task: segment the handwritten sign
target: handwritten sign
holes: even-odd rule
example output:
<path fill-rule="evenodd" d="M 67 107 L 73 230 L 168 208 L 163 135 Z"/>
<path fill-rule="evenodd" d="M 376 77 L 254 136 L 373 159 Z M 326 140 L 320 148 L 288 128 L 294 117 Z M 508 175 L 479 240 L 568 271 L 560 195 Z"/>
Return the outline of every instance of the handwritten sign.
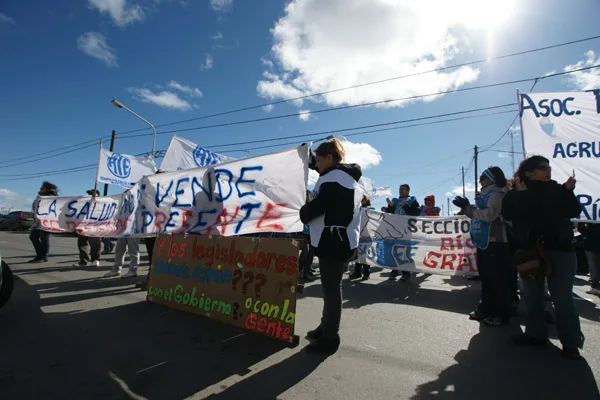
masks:
<path fill-rule="evenodd" d="M 228 236 L 262 232 L 302 232 L 302 225 L 299 219 L 299 210 L 305 202 L 306 183 L 308 178 L 308 144 L 298 147 L 269 154 L 205 167 L 144 177 L 133 187 L 120 195 L 107 197 L 38 197 L 35 206 L 35 216 L 43 230 L 54 232 L 77 232 L 89 236 L 125 237 L 132 236 L 142 237 L 165 233 L 192 233 Z"/>
<path fill-rule="evenodd" d="M 149 301 L 177 309 L 198 314 L 285 341 L 293 342 L 296 306 L 297 267 L 299 250 L 295 241 L 283 239 L 208 236 L 204 235 L 163 235 L 158 236 L 155 246 L 147 297 Z"/>
<path fill-rule="evenodd" d="M 360 262 L 376 266 L 401 270 L 447 275 L 476 275 L 476 247 L 472 242 L 469 232 L 471 221 L 465 216 L 442 217 L 413 217 L 396 215 L 369 210 L 364 210 L 361 219 L 361 233 L 358 251 Z"/>

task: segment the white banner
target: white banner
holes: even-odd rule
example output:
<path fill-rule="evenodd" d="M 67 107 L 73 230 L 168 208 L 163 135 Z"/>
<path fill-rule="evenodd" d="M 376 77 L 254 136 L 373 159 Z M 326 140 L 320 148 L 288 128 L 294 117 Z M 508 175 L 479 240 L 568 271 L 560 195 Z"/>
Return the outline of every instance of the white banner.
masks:
<path fill-rule="evenodd" d="M 101 147 L 98 168 L 97 181 L 101 183 L 116 185 L 129 189 L 145 176 L 152 175 L 157 171 L 152 157 L 137 157 L 125 154 L 114 153 L 102 148 Z"/>
<path fill-rule="evenodd" d="M 176 171 L 208 166 L 235 160 L 234 159 L 210 151 L 186 139 L 174 135 L 167 150 L 160 167 L 161 171 Z"/>
<path fill-rule="evenodd" d="M 463 216 L 447 217 L 415 217 L 403 216 L 364 209 L 361 218 L 361 231 L 358 252 L 358 262 L 364 263 L 375 266 L 400 270 L 447 275 L 477 275 L 476 258 L 477 251 L 471 240 L 469 233 L 471 222 L 469 218 Z"/>
<path fill-rule="evenodd" d="M 302 232 L 303 226 L 299 219 L 299 210 L 306 200 L 306 182 L 308 174 L 308 145 L 303 146 L 261 156 L 234 161 L 226 164 L 177 172 L 158 174 L 145 177 L 124 194 L 106 197 L 40 197 L 36 200 L 35 215 L 44 230 L 54 232 L 76 232 L 89 236 L 119 237 L 124 236 L 150 236 L 160 233 L 198 233 L 228 236 L 260 232 Z"/>
<path fill-rule="evenodd" d="M 381 197 L 391 197 L 392 193 L 389 186 L 377 187 L 374 186 L 374 182 L 369 178 L 362 176 L 358 183 L 361 188 L 366 195 L 368 195 L 371 201 L 374 201 Z"/>
<path fill-rule="evenodd" d="M 527 155 L 543 155 L 551 161 L 552 178 L 562 184 L 574 173 L 577 180 L 576 194 L 584 210 L 579 218 L 593 222 L 600 222 L 598 214 L 598 202 L 600 198 L 600 90 L 584 92 L 536 93 L 520 94 L 521 125 L 524 142 L 524 149 Z"/>

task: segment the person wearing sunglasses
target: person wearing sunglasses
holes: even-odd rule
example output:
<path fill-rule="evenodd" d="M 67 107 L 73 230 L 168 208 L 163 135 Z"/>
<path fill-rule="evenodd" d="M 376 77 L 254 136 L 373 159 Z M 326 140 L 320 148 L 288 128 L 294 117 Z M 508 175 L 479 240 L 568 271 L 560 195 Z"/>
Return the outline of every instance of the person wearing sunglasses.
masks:
<path fill-rule="evenodd" d="M 582 209 L 574 193 L 576 181 L 573 176 L 561 185 L 552 179 L 552 171 L 547 158 L 540 156 L 532 156 L 522 162 L 516 174 L 513 187 L 506 195 L 503 202 L 502 213 L 504 219 L 512 222 L 513 233 L 516 249 L 525 250 L 534 248 L 541 243 L 543 253 L 550 265 L 550 272 L 547 277 L 542 274 L 533 278 L 523 280 L 524 292 L 527 311 L 525 323 L 525 333 L 513 337 L 513 342 L 518 345 L 527 346 L 545 346 L 549 340 L 545 322 L 544 287 L 546 278 L 555 309 L 558 335 L 562 345 L 562 357 L 569 359 L 579 359 L 579 349 L 583 347 L 584 339 L 572 294 L 574 277 L 577 266 L 576 255 L 572 248 L 573 230 L 570 219 L 580 216 Z"/>

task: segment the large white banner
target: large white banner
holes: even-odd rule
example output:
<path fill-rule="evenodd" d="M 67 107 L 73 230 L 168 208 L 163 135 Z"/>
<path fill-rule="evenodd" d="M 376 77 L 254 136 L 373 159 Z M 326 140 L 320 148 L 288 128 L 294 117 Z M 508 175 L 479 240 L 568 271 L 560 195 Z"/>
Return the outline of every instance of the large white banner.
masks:
<path fill-rule="evenodd" d="M 575 173 L 577 181 L 576 194 L 584 210 L 579 218 L 593 222 L 600 222 L 598 214 L 598 203 L 600 199 L 600 90 L 582 92 L 536 93 L 520 94 L 521 125 L 526 155 L 543 155 L 551 161 L 553 179 L 562 183 Z"/>
<path fill-rule="evenodd" d="M 35 206 L 35 215 L 44 230 L 54 232 L 76 232 L 89 236 L 150 236 L 160 233 L 198 233 L 228 236 L 260 232 L 302 232 L 303 226 L 299 219 L 299 210 L 305 202 L 306 184 L 308 173 L 308 144 L 283 151 L 209 167 L 154 175 L 145 177 L 132 188 L 121 195 L 93 198 L 89 196 L 81 197 L 38 197 Z"/>
<path fill-rule="evenodd" d="M 357 261 L 375 266 L 408 271 L 447 275 L 477 275 L 476 257 L 477 251 L 470 238 L 469 231 L 471 223 L 469 218 L 463 216 L 445 217 L 417 217 L 403 216 L 364 209 L 361 218 L 361 230 Z"/>
<path fill-rule="evenodd" d="M 97 179 L 98 182 L 108 184 L 117 185 L 129 189 L 145 176 L 154 174 L 157 170 L 152 157 L 137 157 L 125 154 L 114 153 L 102 148 L 101 147 L 100 152 Z"/>
<path fill-rule="evenodd" d="M 174 135 L 166 152 L 160 167 L 161 171 L 176 171 L 208 166 L 230 161 L 235 159 L 228 157 L 210 151 L 186 139 Z"/>

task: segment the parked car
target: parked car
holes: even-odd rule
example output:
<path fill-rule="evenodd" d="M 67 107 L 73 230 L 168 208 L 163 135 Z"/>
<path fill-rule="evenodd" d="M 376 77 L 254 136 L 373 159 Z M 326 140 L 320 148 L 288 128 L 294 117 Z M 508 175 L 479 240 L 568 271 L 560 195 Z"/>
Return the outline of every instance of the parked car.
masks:
<path fill-rule="evenodd" d="M 34 216 L 32 212 L 16 211 L 10 213 L 4 218 L 0 218 L 0 230 L 11 230 L 15 231 L 20 230 L 29 230 L 33 226 L 34 222 Z"/>
<path fill-rule="evenodd" d="M 14 283 L 12 272 L 7 264 L 0 258 L 0 308 L 5 305 L 11 296 L 13 291 Z"/>

